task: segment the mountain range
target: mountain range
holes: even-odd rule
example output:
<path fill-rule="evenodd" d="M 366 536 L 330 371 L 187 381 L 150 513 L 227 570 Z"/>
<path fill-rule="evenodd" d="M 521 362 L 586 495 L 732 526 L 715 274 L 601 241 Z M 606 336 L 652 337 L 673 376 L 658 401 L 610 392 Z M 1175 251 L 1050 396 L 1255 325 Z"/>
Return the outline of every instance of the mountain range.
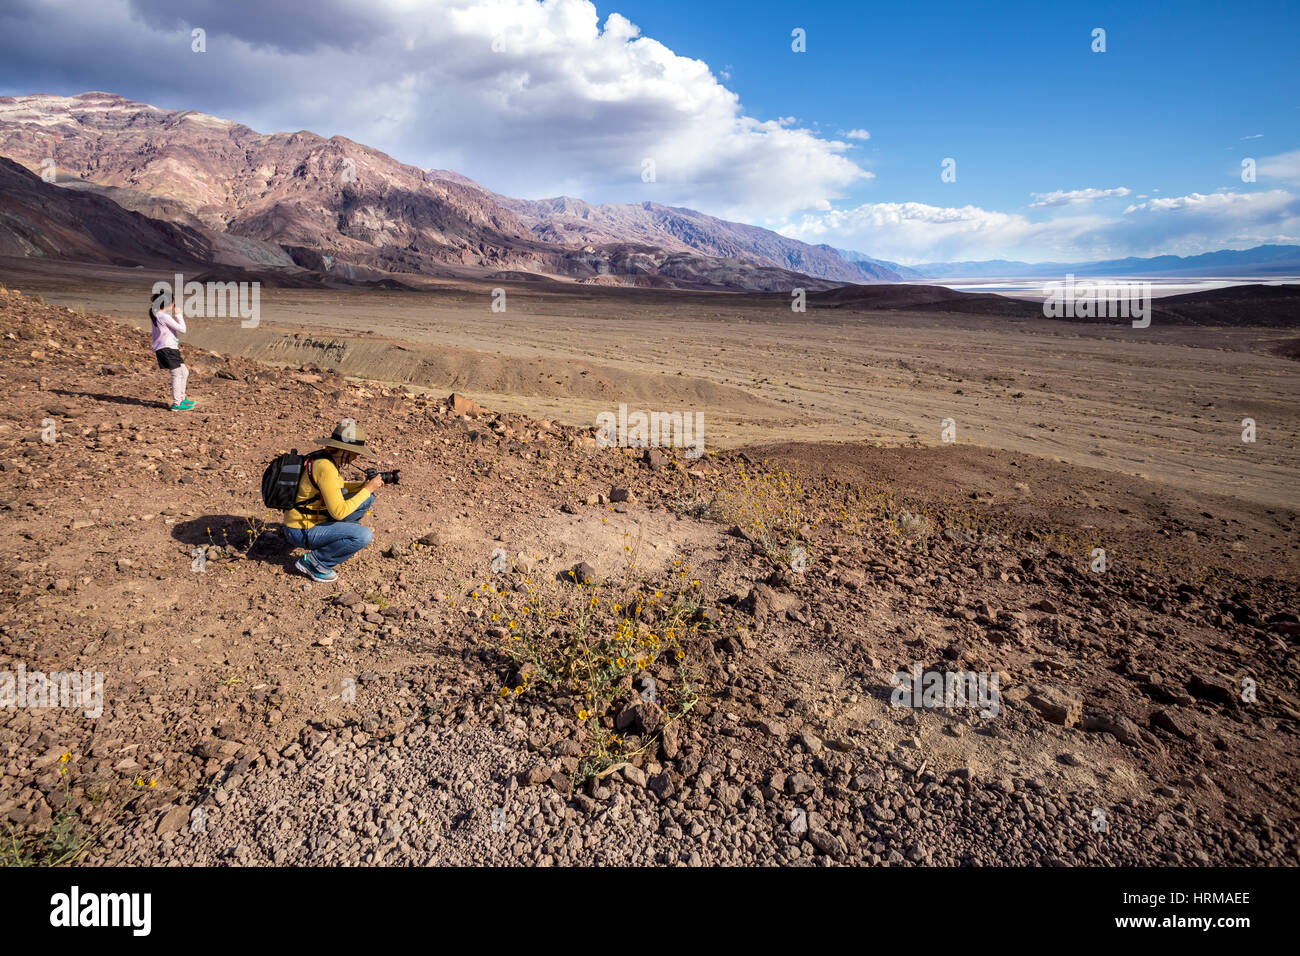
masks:
<path fill-rule="evenodd" d="M 910 267 L 851 250 L 801 242 L 763 228 L 656 203 L 596 204 L 565 196 L 539 200 L 507 198 L 452 170 L 421 169 L 341 136 L 326 138 L 308 131 L 261 134 L 244 125 L 194 111 L 167 111 L 109 93 L 93 92 L 70 97 L 40 94 L 0 98 L 0 154 L 18 165 L 0 169 L 0 255 L 44 256 L 123 264 L 167 261 L 204 263 L 277 273 L 311 272 L 332 281 L 390 281 L 400 275 L 516 279 L 541 276 L 608 285 L 774 292 L 803 288 L 816 292 L 844 285 L 986 277 L 1089 275 L 1221 275 L 1264 276 L 1300 273 L 1300 246 L 1260 246 L 1253 250 L 1077 263 L 994 261 L 929 263 Z"/>
<path fill-rule="evenodd" d="M 211 263 L 250 268 L 323 270 L 351 280 L 403 273 L 445 277 L 546 275 L 604 284 L 773 291 L 802 287 L 814 291 L 847 282 L 898 281 L 890 269 L 848 262 L 828 247 L 804 244 L 764 229 L 653 204 L 597 206 L 566 198 L 534 202 L 503 197 L 450 171 L 425 171 L 343 137 L 325 138 L 307 131 L 262 134 L 238 123 L 192 111 L 165 111 L 105 92 L 68 97 L 40 95 L 0 98 L 0 154 L 72 194 L 92 194 L 142 216 L 186 230 L 188 256 L 205 249 Z M 0 219 L 0 247 L 30 255 L 79 255 L 97 244 L 93 234 L 110 228 L 101 222 L 72 242 L 66 230 L 78 215 L 108 214 L 103 206 L 72 202 L 49 221 L 50 234 L 40 236 L 40 212 L 29 203 L 41 191 L 27 181 L 17 191 L 28 199 L 27 219 Z M 166 230 L 149 224 L 150 238 L 117 259 L 140 259 Z M 60 195 L 46 194 L 42 202 L 62 205 Z M 9 169 L 4 183 L 18 183 Z"/>
<path fill-rule="evenodd" d="M 515 213 L 538 239 L 563 245 L 595 245 L 623 242 L 637 242 L 679 252 L 696 252 L 720 258 L 743 259 L 820 278 L 850 283 L 900 281 L 902 273 L 872 259 L 850 260 L 828 245 L 812 245 L 788 238 L 765 228 L 723 220 L 684 207 L 671 207 L 652 202 L 596 205 L 577 198 L 563 197 L 534 201 L 512 198 L 493 193 L 462 176 L 445 170 L 428 170 L 430 177 L 448 179 L 478 188 L 503 207 Z"/>
<path fill-rule="evenodd" d="M 1145 258 L 1131 257 L 1101 261 L 1028 263 L 1023 261 L 993 260 L 925 263 L 911 268 L 909 277 L 940 279 L 972 278 L 1061 277 L 1067 274 L 1094 276 L 1116 276 L 1129 275 L 1153 277 L 1244 276 L 1258 277 L 1300 275 L 1300 245 L 1262 245 L 1246 250 L 1222 250 L 1185 257 L 1166 255 Z"/>

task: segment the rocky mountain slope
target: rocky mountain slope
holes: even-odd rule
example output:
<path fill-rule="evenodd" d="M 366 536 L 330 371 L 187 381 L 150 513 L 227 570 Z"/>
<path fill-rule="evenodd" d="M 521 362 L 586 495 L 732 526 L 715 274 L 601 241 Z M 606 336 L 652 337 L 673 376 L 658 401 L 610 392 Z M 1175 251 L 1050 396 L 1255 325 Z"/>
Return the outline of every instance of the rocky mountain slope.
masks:
<path fill-rule="evenodd" d="M 1154 321 L 1194 325 L 1241 327 L 1266 326 L 1295 329 L 1300 326 L 1300 286 L 1252 284 L 1200 291 L 1161 298 L 1154 301 Z"/>
<path fill-rule="evenodd" d="M 872 261 L 849 261 L 828 245 L 809 245 L 760 227 L 723 220 L 684 207 L 671 207 L 652 202 L 596 205 L 568 196 L 536 201 L 511 198 L 488 192 L 497 203 L 515 213 L 537 238 L 564 245 L 597 245 L 609 243 L 638 243 L 680 252 L 694 252 L 727 259 L 744 259 L 758 264 L 840 282 L 857 283 L 902 281 L 897 271 Z M 447 171 L 429 170 L 431 177 L 448 176 Z M 450 178 L 465 180 L 452 174 Z"/>
<path fill-rule="evenodd" d="M 327 139 L 308 132 L 262 135 L 242 125 L 191 111 L 165 111 L 108 94 L 86 94 L 76 97 L 22 97 L 0 99 L 4 131 L 0 151 L 31 167 L 51 157 L 57 173 L 114 190 L 114 198 L 128 202 L 169 200 L 173 206 L 150 205 L 152 213 L 169 214 L 176 205 L 207 228 L 391 266 L 418 262 L 422 252 L 431 260 L 517 264 L 528 260 L 526 248 L 517 259 L 508 251 L 514 241 L 528 241 L 528 231 L 510 214 L 485 201 L 479 192 L 450 183 L 429 183 L 418 169 L 401 164 L 380 152 L 339 137 Z"/>
<path fill-rule="evenodd" d="M 591 430 L 486 411 L 462 396 L 439 400 L 307 368 L 273 369 L 191 348 L 193 413 L 171 413 L 142 331 L 51 307 L 10 290 L 0 293 L 0 466 L 4 479 L 0 575 L 0 672 L 102 672 L 103 712 L 0 706 L 0 815 L 14 831 L 4 858 L 129 864 L 374 863 L 947 864 L 1295 864 L 1300 857 L 1296 637 L 1300 630 L 1295 512 L 1162 488 L 1133 478 L 961 445 L 926 448 L 791 445 L 688 459 L 673 451 L 599 448 Z M 260 470 L 271 456 L 326 432 L 343 415 L 362 421 L 402 483 L 382 490 L 370 519 L 376 538 L 328 587 L 305 581 L 257 496 Z M 989 717 L 968 706 L 896 707 L 893 674 L 912 670 L 997 675 L 1001 706 Z M 552 665 L 594 657 L 592 665 L 555 671 Z M 1096 572 L 1095 547 L 1111 560 Z"/>
<path fill-rule="evenodd" d="M 187 265 L 210 262 L 214 251 L 206 235 L 195 228 L 156 220 L 124 208 L 100 195 L 71 193 L 45 181 L 18 164 L 0 156 L 0 255 L 46 257 L 131 266 L 145 263 Z"/>
<path fill-rule="evenodd" d="M 800 287 L 820 289 L 867 274 L 840 261 L 836 276 L 809 281 L 800 264 L 826 271 L 834 253 L 812 253 L 803 258 L 755 256 L 736 244 L 661 243 L 667 233 L 607 230 L 598 241 L 556 245 L 553 236 L 540 237 L 511 210 L 464 177 L 434 176 L 343 137 L 325 138 L 309 132 L 262 134 L 236 123 L 192 111 L 166 111 L 102 92 L 72 97 L 44 96 L 0 97 L 0 153 L 37 172 L 52 167 L 57 180 L 73 189 L 95 191 L 135 211 L 213 233 L 212 245 L 227 254 L 213 261 L 234 262 L 234 254 L 264 265 L 290 265 L 273 261 L 278 256 L 308 268 L 345 271 L 348 267 L 439 276 L 459 274 L 455 270 L 516 271 L 653 286 L 774 291 Z"/>
<path fill-rule="evenodd" d="M 904 280 L 924 279 L 929 278 L 927 274 L 917 269 L 901 265 L 892 261 L 877 259 L 855 250 L 837 249 L 835 251 L 845 260 L 856 263 L 868 263 L 883 267 L 896 273 Z"/>

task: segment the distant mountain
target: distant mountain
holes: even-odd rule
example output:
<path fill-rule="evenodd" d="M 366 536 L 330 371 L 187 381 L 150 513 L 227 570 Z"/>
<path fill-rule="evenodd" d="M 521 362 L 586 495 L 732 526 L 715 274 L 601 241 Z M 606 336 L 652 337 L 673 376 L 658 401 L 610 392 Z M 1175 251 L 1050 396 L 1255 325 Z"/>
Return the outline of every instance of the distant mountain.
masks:
<path fill-rule="evenodd" d="M 688 210 L 641 209 L 645 220 L 603 212 L 578 200 L 558 201 L 550 228 L 540 219 L 546 205 L 504 200 L 465 177 L 443 171 L 434 176 L 345 137 L 325 138 L 310 132 L 262 134 L 240 124 L 192 111 L 166 111 L 105 92 L 69 97 L 42 95 L 0 98 L 0 153 L 37 172 L 51 159 L 59 186 L 100 197 L 209 237 L 215 261 L 270 268 L 300 267 L 373 277 L 378 272 L 447 276 L 539 274 L 612 284 L 767 291 L 828 288 L 839 282 L 864 281 L 873 271 L 849 264 L 829 250 L 787 240 L 769 231 L 716 220 Z M 584 215 L 583 206 L 607 223 L 581 236 L 569 227 Z M 572 202 L 572 217 L 561 207 Z"/>
<path fill-rule="evenodd" d="M 534 201 L 512 198 L 491 192 L 459 174 L 444 170 L 429 170 L 430 177 L 476 186 L 500 205 L 514 212 L 538 239 L 562 245 L 594 246 L 609 243 L 634 243 L 728 259 L 738 259 L 834 281 L 854 283 L 901 281 L 900 273 L 872 260 L 850 261 L 829 245 L 813 245 L 790 239 L 768 229 L 720 219 L 690 209 L 649 202 L 626 204 L 592 204 L 580 199 L 563 197 Z"/>
<path fill-rule="evenodd" d="M 1250 277 L 1266 277 L 1272 275 L 1300 275 L 1300 245 L 1262 245 L 1248 250 L 1223 250 L 1186 257 L 1167 255 L 1148 258 L 1129 258 L 1088 262 L 1049 262 L 1031 263 L 1003 260 L 964 261 L 927 263 L 914 267 L 928 277 L 942 279 L 974 278 L 1059 277 L 1068 273 L 1081 276 L 1101 276 L 1138 275 L 1156 277 L 1235 276 Z"/>
<path fill-rule="evenodd" d="M 740 259 L 834 281 L 851 283 L 896 282 L 903 278 L 898 272 L 873 262 L 850 262 L 828 245 L 813 245 L 788 238 L 765 228 L 719 219 L 691 209 L 652 203 L 594 205 L 568 196 L 534 202 L 502 197 L 501 203 L 516 213 L 535 234 L 547 241 L 565 243 L 637 242 L 680 251 L 693 251 L 716 257 Z"/>
<path fill-rule="evenodd" d="M 863 253 L 851 250 L 835 249 L 838 255 L 850 262 L 875 265 L 894 273 L 904 280 L 912 280 L 930 278 L 927 274 L 915 268 L 884 260 L 873 258 Z"/>

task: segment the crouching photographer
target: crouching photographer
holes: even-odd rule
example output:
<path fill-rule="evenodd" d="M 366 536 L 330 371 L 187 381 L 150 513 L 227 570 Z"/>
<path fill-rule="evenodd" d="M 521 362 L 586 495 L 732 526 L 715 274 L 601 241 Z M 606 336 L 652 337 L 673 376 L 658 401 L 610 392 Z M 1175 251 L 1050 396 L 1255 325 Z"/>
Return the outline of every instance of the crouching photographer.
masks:
<path fill-rule="evenodd" d="M 294 568 L 319 582 L 333 582 L 338 576 L 335 568 L 371 543 L 373 536 L 372 530 L 360 523 L 375 502 L 375 493 L 386 484 L 397 484 L 400 471 L 379 472 L 372 468 L 366 470 L 367 481 L 343 481 L 341 471 L 362 456 L 374 458 L 376 453 L 367 446 L 365 432 L 349 418 L 340 422 L 329 438 L 314 440 L 328 450 L 303 457 L 293 506 L 284 512 L 284 534 L 290 544 L 307 549 Z"/>

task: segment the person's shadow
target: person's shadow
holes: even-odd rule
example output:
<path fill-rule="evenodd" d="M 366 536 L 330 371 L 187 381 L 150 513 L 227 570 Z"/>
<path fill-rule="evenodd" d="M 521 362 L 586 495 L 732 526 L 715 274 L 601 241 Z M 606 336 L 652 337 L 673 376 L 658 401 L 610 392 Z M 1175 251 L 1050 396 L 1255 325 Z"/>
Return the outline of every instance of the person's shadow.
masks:
<path fill-rule="evenodd" d="M 221 514 L 203 516 L 175 524 L 172 529 L 172 537 L 189 547 L 196 562 L 200 561 L 200 549 L 203 556 L 202 561 L 247 559 L 281 567 L 288 571 L 293 565 L 293 547 L 284 537 L 281 523 L 277 521 L 269 522 L 247 516 Z"/>
<path fill-rule="evenodd" d="M 112 403 L 128 405 L 134 405 L 147 408 L 162 408 L 169 407 L 158 401 L 149 401 L 129 396 L 115 395 L 72 390 L 59 388 L 50 389 L 55 394 L 67 397 L 75 397 L 88 398 L 103 403 Z"/>

